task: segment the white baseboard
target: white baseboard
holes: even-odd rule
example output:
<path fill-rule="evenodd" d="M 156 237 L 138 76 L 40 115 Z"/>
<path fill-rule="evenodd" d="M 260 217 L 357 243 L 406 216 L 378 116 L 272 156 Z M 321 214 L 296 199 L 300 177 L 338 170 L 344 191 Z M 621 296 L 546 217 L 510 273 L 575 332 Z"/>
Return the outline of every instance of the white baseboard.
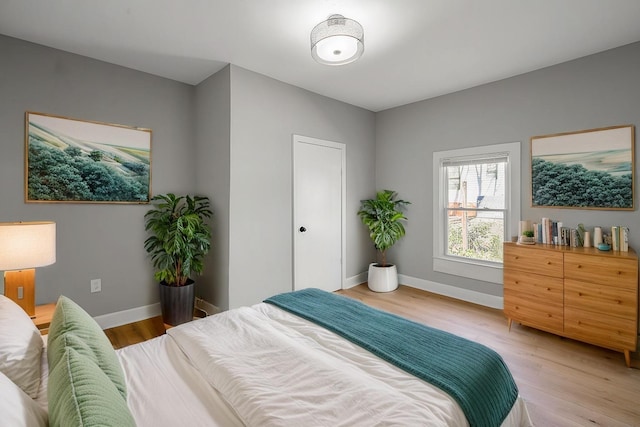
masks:
<path fill-rule="evenodd" d="M 367 281 L 367 277 L 368 273 L 364 272 L 346 279 L 344 283 L 343 289 L 348 289 L 354 287 Z"/>
<path fill-rule="evenodd" d="M 445 296 L 497 309 L 503 309 L 503 297 L 491 295 L 475 291 L 421 279 L 399 274 L 399 283 L 419 289 Z"/>
<path fill-rule="evenodd" d="M 161 314 L 159 302 L 154 304 L 148 305 L 94 317 L 96 321 L 102 329 L 106 329 L 158 316 Z"/>
<path fill-rule="evenodd" d="M 222 310 L 218 307 L 212 304 L 207 301 L 200 298 L 196 297 L 195 304 L 195 310 L 199 310 L 208 316 L 210 316 L 222 312 Z"/>
<path fill-rule="evenodd" d="M 413 277 L 405 275 L 399 274 L 398 281 L 400 284 L 437 294 L 497 309 L 503 309 L 503 297 L 490 295 L 475 291 Z M 344 289 L 349 289 L 367 281 L 368 272 L 364 272 L 346 279 Z"/>

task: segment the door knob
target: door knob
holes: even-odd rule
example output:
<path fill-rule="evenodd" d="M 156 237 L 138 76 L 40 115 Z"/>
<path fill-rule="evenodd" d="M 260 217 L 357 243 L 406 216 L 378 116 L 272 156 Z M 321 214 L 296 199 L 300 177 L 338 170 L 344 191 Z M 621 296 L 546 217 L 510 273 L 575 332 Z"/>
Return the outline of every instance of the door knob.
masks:
<path fill-rule="evenodd" d="M 305 232 L 308 230 L 303 226 L 302 225 L 299 229 L 300 232 Z"/>

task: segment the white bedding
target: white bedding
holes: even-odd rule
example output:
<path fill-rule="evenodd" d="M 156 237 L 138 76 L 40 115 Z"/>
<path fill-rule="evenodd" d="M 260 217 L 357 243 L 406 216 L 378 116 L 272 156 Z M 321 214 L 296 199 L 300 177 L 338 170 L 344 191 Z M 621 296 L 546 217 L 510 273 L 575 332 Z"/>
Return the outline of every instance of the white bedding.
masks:
<path fill-rule="evenodd" d="M 467 426 L 467 422 L 457 403 L 445 393 L 427 383 L 412 376 L 321 327 L 265 303 L 219 314 L 170 329 L 167 336 L 123 349 L 119 353 L 127 379 L 132 412 L 140 426 L 187 425 L 314 426 L 428 425 L 433 426 Z M 519 398 L 502 426 L 532 426 L 522 399 Z M 173 372 L 165 366 L 168 362 L 177 371 Z"/>
<path fill-rule="evenodd" d="M 128 405 L 136 422 L 139 427 L 173 427 L 177 426 L 210 427 L 242 426 L 244 425 L 215 389 L 210 387 L 169 336 L 165 335 L 139 344 L 116 350 L 125 374 L 128 392 Z"/>
<path fill-rule="evenodd" d="M 46 411 L 48 411 L 47 387 L 48 383 L 48 377 L 47 348 L 47 341 L 48 335 L 41 336 L 43 343 L 43 350 L 41 354 L 40 364 L 41 370 L 40 368 L 41 377 L 40 384 L 37 395 L 34 399 L 35 402 Z"/>

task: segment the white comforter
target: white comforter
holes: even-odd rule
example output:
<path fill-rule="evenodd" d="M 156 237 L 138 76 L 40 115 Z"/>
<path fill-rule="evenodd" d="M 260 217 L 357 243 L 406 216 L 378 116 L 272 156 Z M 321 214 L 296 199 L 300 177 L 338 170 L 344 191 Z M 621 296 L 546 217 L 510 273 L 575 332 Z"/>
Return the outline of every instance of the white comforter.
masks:
<path fill-rule="evenodd" d="M 170 338 L 174 340 L 200 374 L 235 411 L 241 421 L 250 426 L 355 426 L 392 425 L 467 426 L 467 422 L 457 403 L 442 391 L 410 375 L 349 342 L 322 328 L 268 304 L 259 304 L 252 307 L 241 308 L 179 326 L 168 331 Z M 519 399 L 503 425 L 524 426 L 531 425 L 524 403 Z"/>

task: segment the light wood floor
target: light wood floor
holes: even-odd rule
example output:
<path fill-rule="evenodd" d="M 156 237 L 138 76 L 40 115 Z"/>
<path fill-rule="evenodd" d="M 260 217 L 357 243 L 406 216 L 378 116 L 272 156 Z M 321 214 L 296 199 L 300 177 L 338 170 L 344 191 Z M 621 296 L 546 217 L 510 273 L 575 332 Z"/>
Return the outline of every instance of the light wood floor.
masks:
<path fill-rule="evenodd" d="M 365 284 L 338 293 L 363 301 L 370 305 L 437 328 L 454 333 L 492 348 L 502 356 L 512 372 L 521 394 L 526 401 L 533 422 L 537 427 L 554 426 L 640 426 L 640 370 L 626 368 L 622 354 L 539 331 L 516 324 L 508 332 L 506 320 L 500 311 L 436 295 L 402 285 L 397 291 L 382 294 L 369 291 Z M 165 332 L 160 317 L 105 331 L 116 348 L 145 340 Z"/>

